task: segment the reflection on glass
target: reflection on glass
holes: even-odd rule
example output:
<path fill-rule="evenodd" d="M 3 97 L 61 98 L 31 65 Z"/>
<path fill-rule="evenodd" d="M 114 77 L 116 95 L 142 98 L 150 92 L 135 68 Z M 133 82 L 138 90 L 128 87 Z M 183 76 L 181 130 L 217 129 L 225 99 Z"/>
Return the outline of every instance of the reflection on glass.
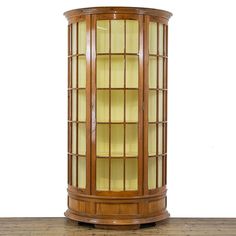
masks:
<path fill-rule="evenodd" d="M 78 153 L 81 155 L 85 155 L 86 153 L 86 124 L 84 123 L 79 123 L 78 126 Z"/>
<path fill-rule="evenodd" d="M 111 127 L 111 156 L 123 156 L 124 154 L 124 126 L 120 124 L 112 124 Z"/>
<path fill-rule="evenodd" d="M 81 88 L 85 88 L 86 86 L 86 58 L 84 56 L 80 56 L 78 59 L 78 87 Z"/>
<path fill-rule="evenodd" d="M 120 90 L 112 90 L 111 93 L 111 121 L 114 122 L 120 122 L 124 120 L 124 91 Z"/>
<path fill-rule="evenodd" d="M 109 120 L 109 91 L 103 90 L 97 90 L 97 122 L 108 122 Z"/>
<path fill-rule="evenodd" d="M 71 44 L 72 48 L 72 54 L 76 54 L 77 52 L 77 44 L 76 46 L 77 38 L 77 23 L 73 23 L 72 26 L 72 46 Z"/>
<path fill-rule="evenodd" d="M 163 152 L 163 146 L 162 148 L 163 144 L 163 126 L 164 125 L 160 124 L 158 126 L 158 154 L 162 154 Z"/>
<path fill-rule="evenodd" d="M 157 88 L 157 61 L 156 57 L 152 56 L 150 56 L 149 59 L 149 88 Z"/>
<path fill-rule="evenodd" d="M 111 190 L 114 191 L 119 191 L 123 190 L 124 176 L 124 160 L 122 159 L 111 159 Z"/>
<path fill-rule="evenodd" d="M 76 88 L 77 84 L 77 73 L 76 75 L 77 71 L 76 69 L 77 67 L 77 57 L 72 57 L 72 71 L 71 69 L 72 76 L 71 74 L 72 80 L 72 88 Z"/>
<path fill-rule="evenodd" d="M 138 120 L 138 91 L 132 90 L 126 90 L 126 121 L 129 122 L 137 122 Z"/>
<path fill-rule="evenodd" d="M 96 161 L 96 189 L 99 191 L 104 191 L 109 190 L 109 160 L 106 158 L 97 158 Z"/>
<path fill-rule="evenodd" d="M 156 104 L 157 106 L 156 101 L 156 91 L 149 90 L 148 105 L 148 121 L 151 122 L 155 122 L 156 120 Z"/>
<path fill-rule="evenodd" d="M 156 155 L 156 125 L 154 124 L 149 124 L 148 127 L 148 154 L 149 156 L 154 155 Z"/>
<path fill-rule="evenodd" d="M 85 54 L 86 52 L 86 23 L 85 21 L 81 21 L 80 23 L 79 21 L 78 28 L 78 45 L 79 53 L 81 54 Z"/>
<path fill-rule="evenodd" d="M 138 56 L 126 56 L 126 87 L 129 88 L 138 88 L 138 77 L 139 73 L 138 66 Z"/>
<path fill-rule="evenodd" d="M 97 53 L 108 53 L 109 51 L 109 21 L 107 20 L 98 20 L 97 23 Z"/>
<path fill-rule="evenodd" d="M 159 55 L 163 55 L 163 47 L 164 37 L 163 24 L 159 23 Z"/>
<path fill-rule="evenodd" d="M 156 187 L 156 157 L 149 157 L 148 160 L 148 189 L 155 189 Z"/>
<path fill-rule="evenodd" d="M 86 158 L 84 157 L 79 157 L 78 160 L 78 187 L 81 188 L 86 188 Z"/>
<path fill-rule="evenodd" d="M 130 158 L 125 160 L 125 190 L 137 190 L 138 188 L 138 162 L 137 158 Z"/>
<path fill-rule="evenodd" d="M 161 187 L 162 185 L 162 156 L 158 157 L 158 187 Z"/>
<path fill-rule="evenodd" d="M 77 131 L 76 133 L 77 129 L 77 127 L 76 123 L 73 123 L 72 126 L 72 153 L 75 154 L 76 154 L 76 141 L 77 143 L 76 139 L 77 135 L 76 136 Z"/>
<path fill-rule="evenodd" d="M 109 154 L 109 125 L 101 124 L 97 124 L 96 137 L 96 155 L 99 156 L 108 156 Z"/>
<path fill-rule="evenodd" d="M 111 87 L 114 88 L 123 88 L 124 86 L 124 56 L 111 56 Z"/>
<path fill-rule="evenodd" d="M 79 121 L 86 121 L 86 92 L 83 88 L 83 90 L 79 90 L 78 93 L 78 117 Z"/>
<path fill-rule="evenodd" d="M 149 53 L 152 54 L 157 54 L 157 23 L 155 22 L 150 22 L 149 25 Z"/>
<path fill-rule="evenodd" d="M 76 121 L 76 116 L 77 114 L 76 115 L 77 109 L 76 110 L 77 105 L 77 94 L 76 90 L 72 90 L 72 120 L 75 121 Z"/>
<path fill-rule="evenodd" d="M 111 52 L 114 53 L 123 53 L 124 51 L 124 20 L 111 20 Z"/>
<path fill-rule="evenodd" d="M 96 77 L 96 84 L 97 88 L 108 88 L 109 86 L 109 57 L 107 56 L 97 56 Z"/>
<path fill-rule="evenodd" d="M 126 141 L 125 146 L 126 152 L 126 156 L 137 156 L 138 154 L 138 125 L 136 124 L 126 124 Z"/>
<path fill-rule="evenodd" d="M 72 156 L 72 186 L 74 186 L 75 188 L 76 184 L 76 156 Z"/>
<path fill-rule="evenodd" d="M 163 121 L 163 92 L 161 91 L 159 91 L 158 100 L 158 121 Z"/>
<path fill-rule="evenodd" d="M 126 52 L 129 53 L 138 53 L 138 35 L 139 31 L 138 26 L 138 21 L 136 20 L 126 20 Z"/>
<path fill-rule="evenodd" d="M 163 58 L 159 58 L 159 62 L 158 77 L 158 86 L 159 88 L 163 88 Z"/>

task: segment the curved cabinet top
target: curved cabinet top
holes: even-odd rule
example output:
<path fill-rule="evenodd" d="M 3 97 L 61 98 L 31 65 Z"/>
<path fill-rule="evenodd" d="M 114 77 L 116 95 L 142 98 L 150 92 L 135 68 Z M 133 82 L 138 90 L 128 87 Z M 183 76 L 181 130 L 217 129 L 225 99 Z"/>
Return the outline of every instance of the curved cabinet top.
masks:
<path fill-rule="evenodd" d="M 83 8 L 71 10 L 64 13 L 64 14 L 70 23 L 77 21 L 81 16 L 93 14 L 114 14 L 114 18 L 116 13 L 117 14 L 125 14 L 129 15 L 130 14 L 147 15 L 159 18 L 163 23 L 167 24 L 169 19 L 172 15 L 173 14 L 169 12 L 164 10 L 149 8 L 129 7 L 93 7 L 89 8 Z"/>

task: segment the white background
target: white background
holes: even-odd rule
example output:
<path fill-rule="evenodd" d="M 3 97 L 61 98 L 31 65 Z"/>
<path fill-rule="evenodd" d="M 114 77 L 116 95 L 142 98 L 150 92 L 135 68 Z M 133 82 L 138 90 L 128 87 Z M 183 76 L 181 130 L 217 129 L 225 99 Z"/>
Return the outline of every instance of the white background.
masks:
<path fill-rule="evenodd" d="M 75 8 L 104 5 L 142 6 L 169 10 L 174 14 L 169 23 L 169 92 L 168 167 L 168 209 L 173 217 L 236 217 L 236 192 L 235 188 L 236 170 L 236 108 L 235 104 L 236 96 L 236 18 L 234 0 L 224 0 L 177 0 L 150 0 L 146 1 L 118 0 L 109 1 L 47 0 L 36 1 L 28 0 L 0 1 L 0 216 L 62 216 L 66 208 L 67 154 L 67 22 L 63 15 L 64 11 Z"/>

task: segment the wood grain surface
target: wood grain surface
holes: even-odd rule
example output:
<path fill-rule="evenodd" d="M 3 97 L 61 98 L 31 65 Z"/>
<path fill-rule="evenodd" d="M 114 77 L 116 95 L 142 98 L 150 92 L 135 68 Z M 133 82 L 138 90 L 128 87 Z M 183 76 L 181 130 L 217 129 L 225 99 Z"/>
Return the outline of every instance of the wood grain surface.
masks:
<path fill-rule="evenodd" d="M 0 235 L 15 236 L 15 235 L 30 236 L 74 236 L 81 235 L 86 236 L 91 235 L 95 236 L 109 235 L 115 236 L 116 235 L 134 235 L 132 236 L 141 235 L 156 235 L 160 236 L 169 235 L 169 236 L 176 235 L 178 236 L 183 235 L 190 236 L 195 235 L 213 235 L 217 236 L 236 235 L 236 218 L 170 218 L 170 219 L 148 227 L 145 224 L 141 229 L 137 230 L 121 231 L 96 229 L 91 225 L 83 224 L 78 226 L 78 223 L 62 217 L 57 218 L 51 217 L 53 218 L 0 218 Z"/>

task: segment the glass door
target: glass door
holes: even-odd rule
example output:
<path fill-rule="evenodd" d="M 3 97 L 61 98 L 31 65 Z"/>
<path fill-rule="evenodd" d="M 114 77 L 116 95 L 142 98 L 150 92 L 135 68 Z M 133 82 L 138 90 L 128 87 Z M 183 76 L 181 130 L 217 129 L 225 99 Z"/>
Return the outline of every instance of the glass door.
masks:
<path fill-rule="evenodd" d="M 95 180 L 94 186 L 96 192 L 116 192 L 132 191 L 137 193 L 138 189 L 139 174 L 138 171 L 140 152 L 138 143 L 141 130 L 140 127 L 140 119 L 143 119 L 140 115 L 140 97 L 142 94 L 140 86 L 140 69 L 139 64 L 140 42 L 139 38 L 140 32 L 139 20 L 135 17 L 135 19 L 124 19 L 121 17 L 115 20 L 112 16 L 100 19 L 94 19 L 95 35 L 95 42 L 94 55 L 96 59 L 95 66 L 95 82 L 92 93 L 95 94 L 94 105 L 95 120 L 94 128 L 95 126 L 94 139 L 93 159 L 95 166 Z"/>

